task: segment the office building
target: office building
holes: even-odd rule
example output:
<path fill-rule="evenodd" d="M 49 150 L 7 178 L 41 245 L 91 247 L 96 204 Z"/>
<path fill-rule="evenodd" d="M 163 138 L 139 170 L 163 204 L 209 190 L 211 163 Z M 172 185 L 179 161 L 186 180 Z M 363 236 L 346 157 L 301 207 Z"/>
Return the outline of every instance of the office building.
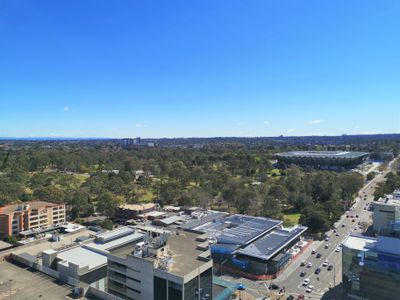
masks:
<path fill-rule="evenodd" d="M 153 232 L 149 227 L 142 241 L 111 251 L 108 257 L 108 293 L 115 295 L 123 299 L 148 300 L 146 299 L 169 300 L 198 299 L 212 299 L 212 262 L 208 245 L 207 237 L 195 233 L 187 232 L 166 231 L 155 228 Z"/>
<path fill-rule="evenodd" d="M 16 235 L 23 231 L 44 228 L 54 225 L 64 223 L 66 219 L 65 210 L 65 205 L 41 201 L 29 201 L 31 202 L 26 202 L 0 207 L 0 237 Z"/>
<path fill-rule="evenodd" d="M 400 190 L 394 190 L 393 194 L 382 197 L 378 200 L 373 203 L 373 228 L 376 233 L 380 235 L 391 236 L 399 236 L 400 230 Z"/>
<path fill-rule="evenodd" d="M 342 252 L 342 271 L 343 293 L 343 299 L 385 300 L 394 299 L 398 299 L 400 294 L 400 239 L 391 237 L 378 236 L 377 238 L 366 237 L 362 236 L 351 235 L 344 241 Z"/>

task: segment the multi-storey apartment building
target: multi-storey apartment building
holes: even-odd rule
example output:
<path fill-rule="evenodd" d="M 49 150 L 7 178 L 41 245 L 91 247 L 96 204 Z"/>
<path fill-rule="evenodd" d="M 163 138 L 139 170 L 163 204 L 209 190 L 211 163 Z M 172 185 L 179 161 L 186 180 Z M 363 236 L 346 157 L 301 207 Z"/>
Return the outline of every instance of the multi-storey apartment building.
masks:
<path fill-rule="evenodd" d="M 66 218 L 65 209 L 65 205 L 41 201 L 32 201 L 0 207 L 0 237 L 16 235 L 22 231 L 43 228 L 65 222 Z"/>

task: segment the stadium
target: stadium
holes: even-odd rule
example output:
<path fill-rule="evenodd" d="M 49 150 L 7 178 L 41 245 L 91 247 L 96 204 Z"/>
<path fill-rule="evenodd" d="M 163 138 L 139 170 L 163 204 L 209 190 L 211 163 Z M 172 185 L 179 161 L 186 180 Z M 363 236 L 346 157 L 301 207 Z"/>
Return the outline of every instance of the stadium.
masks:
<path fill-rule="evenodd" d="M 369 155 L 368 153 L 364 152 L 335 151 L 292 151 L 290 152 L 278 153 L 277 155 L 278 165 L 281 167 L 293 164 L 303 167 L 316 168 L 314 169 L 336 170 L 340 171 L 341 170 L 351 169 L 356 167 L 366 161 Z"/>
<path fill-rule="evenodd" d="M 229 217 L 216 213 L 199 220 L 197 220 L 184 224 L 181 228 L 188 231 L 207 234 L 209 240 L 213 242 L 211 249 L 211 254 L 215 265 L 222 273 L 222 270 L 241 275 L 254 280 L 264 280 L 276 278 L 281 271 L 299 254 L 307 243 L 302 241 L 302 234 L 306 231 L 307 227 L 297 226 L 290 228 L 282 228 L 282 221 L 267 218 L 236 214 Z"/>

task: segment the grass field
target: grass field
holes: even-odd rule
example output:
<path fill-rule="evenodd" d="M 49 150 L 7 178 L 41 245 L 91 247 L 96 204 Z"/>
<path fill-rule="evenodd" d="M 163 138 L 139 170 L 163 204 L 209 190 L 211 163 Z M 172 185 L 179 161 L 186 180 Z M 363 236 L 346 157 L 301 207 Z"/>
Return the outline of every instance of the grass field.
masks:
<path fill-rule="evenodd" d="M 75 172 L 74 177 L 79 180 L 80 184 L 83 184 L 90 176 L 90 174 L 86 173 L 76 173 Z"/>
<path fill-rule="evenodd" d="M 285 214 L 284 216 L 284 220 L 286 220 L 295 225 L 299 223 L 299 219 L 301 214 L 299 213 L 295 213 L 291 214 Z"/>

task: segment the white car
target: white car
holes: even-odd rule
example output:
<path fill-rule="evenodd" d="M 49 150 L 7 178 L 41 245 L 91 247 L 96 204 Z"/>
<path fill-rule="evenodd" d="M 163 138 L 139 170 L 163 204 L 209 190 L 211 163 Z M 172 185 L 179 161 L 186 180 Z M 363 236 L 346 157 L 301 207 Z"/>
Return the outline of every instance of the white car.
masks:
<path fill-rule="evenodd" d="M 315 254 L 316 252 L 315 248 L 314 250 L 313 248 L 311 254 Z"/>
<path fill-rule="evenodd" d="M 311 268 L 312 267 L 312 263 L 310 262 L 307 263 L 307 268 Z"/>
<path fill-rule="evenodd" d="M 335 252 L 340 252 L 340 248 L 338 248 L 340 247 L 336 248 Z"/>
<path fill-rule="evenodd" d="M 324 267 L 328 266 L 329 263 L 326 259 L 323 264 L 323 268 Z"/>
<path fill-rule="evenodd" d="M 310 282 L 310 280 L 311 279 L 308 278 L 304 279 L 304 280 L 302 284 L 303 286 L 307 286 Z"/>
<path fill-rule="evenodd" d="M 306 290 L 307 293 L 311 293 L 313 291 L 314 287 L 315 286 L 309 285 L 307 289 Z"/>

